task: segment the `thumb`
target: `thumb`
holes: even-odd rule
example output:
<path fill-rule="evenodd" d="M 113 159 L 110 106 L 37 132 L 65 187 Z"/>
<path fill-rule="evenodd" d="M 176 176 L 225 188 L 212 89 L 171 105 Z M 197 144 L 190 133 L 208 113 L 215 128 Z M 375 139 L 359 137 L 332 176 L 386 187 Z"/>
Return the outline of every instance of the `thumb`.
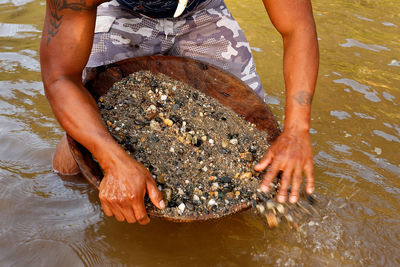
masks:
<path fill-rule="evenodd" d="M 147 182 L 146 186 L 149 197 L 152 202 L 156 207 L 160 209 L 164 209 L 165 208 L 165 204 L 161 193 L 158 189 L 156 184 L 154 180 L 151 178 L 152 179 L 148 179 Z"/>
<path fill-rule="evenodd" d="M 271 162 L 273 155 L 272 157 L 272 153 L 269 149 L 267 152 L 258 164 L 255 165 L 254 168 L 257 171 L 261 171 L 265 169 Z"/>

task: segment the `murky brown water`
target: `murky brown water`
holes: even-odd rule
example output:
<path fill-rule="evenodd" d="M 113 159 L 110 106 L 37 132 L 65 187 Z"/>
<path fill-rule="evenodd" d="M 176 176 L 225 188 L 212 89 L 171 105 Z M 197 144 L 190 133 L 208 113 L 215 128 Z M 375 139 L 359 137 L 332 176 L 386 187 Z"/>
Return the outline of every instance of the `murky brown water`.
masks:
<path fill-rule="evenodd" d="M 283 228 L 268 230 L 248 212 L 217 221 L 197 224 L 176 224 L 154 220 L 146 227 L 119 223 L 103 215 L 95 190 L 83 180 L 62 180 L 51 172 L 51 156 L 62 131 L 53 116 L 44 96 L 40 76 L 38 52 L 44 9 L 44 0 L 0 0 L 0 266 L 28 266 L 133 265 L 146 266 L 163 265 L 284 266 L 400 266 L 400 4 L 399 0 L 330 0 L 313 1 L 320 42 L 321 65 L 318 85 L 313 107 L 312 136 L 315 154 L 316 189 L 320 200 L 318 206 L 321 216 L 310 219 L 296 232 Z M 281 70 L 281 39 L 268 20 L 260 0 L 243 1 L 229 0 L 228 4 L 247 35 L 253 48 L 258 69 L 268 93 L 271 107 L 281 120 L 283 113 L 284 96 Z"/>

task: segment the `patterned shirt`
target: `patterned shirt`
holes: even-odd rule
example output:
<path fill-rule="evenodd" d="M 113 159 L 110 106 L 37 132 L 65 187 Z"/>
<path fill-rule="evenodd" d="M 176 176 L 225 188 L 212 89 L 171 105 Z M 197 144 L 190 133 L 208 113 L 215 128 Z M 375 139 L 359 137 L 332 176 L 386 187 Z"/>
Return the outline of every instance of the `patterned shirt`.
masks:
<path fill-rule="evenodd" d="M 178 0 L 117 0 L 121 5 L 130 10 L 155 18 L 172 18 L 174 14 L 178 4 Z M 201 3 L 207 0 L 189 0 L 185 10 L 183 14 L 191 11 L 197 7 Z"/>

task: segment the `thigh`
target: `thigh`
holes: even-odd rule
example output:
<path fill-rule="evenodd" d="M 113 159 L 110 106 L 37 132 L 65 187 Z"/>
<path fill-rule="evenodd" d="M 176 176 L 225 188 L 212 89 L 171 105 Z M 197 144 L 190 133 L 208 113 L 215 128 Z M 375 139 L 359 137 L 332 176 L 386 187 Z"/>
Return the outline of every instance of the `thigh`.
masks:
<path fill-rule="evenodd" d="M 94 67 L 112 63 L 129 58 L 143 56 L 152 55 L 162 53 L 170 49 L 173 43 L 160 32 L 160 20 L 151 18 L 134 12 L 129 11 L 121 7 L 117 1 L 113 0 L 99 6 L 97 12 L 96 25 L 92 51 L 86 67 Z"/>
<path fill-rule="evenodd" d="M 223 2 L 221 0 L 219 4 L 198 12 L 191 16 L 186 18 L 185 31 L 178 35 L 171 54 L 193 58 L 211 64 L 223 69 L 239 78 L 255 91 L 264 100 L 264 94 L 260 80 L 255 67 L 249 44 L 243 32 Z"/>

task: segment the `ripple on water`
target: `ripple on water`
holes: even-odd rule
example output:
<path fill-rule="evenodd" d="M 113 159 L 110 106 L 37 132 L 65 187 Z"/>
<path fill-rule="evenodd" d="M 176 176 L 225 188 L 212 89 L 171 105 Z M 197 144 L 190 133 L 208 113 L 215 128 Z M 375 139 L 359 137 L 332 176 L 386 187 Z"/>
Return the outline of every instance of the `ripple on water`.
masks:
<path fill-rule="evenodd" d="M 357 14 L 354 14 L 354 16 L 362 20 L 369 21 L 369 22 L 373 22 L 375 20 L 371 19 L 368 18 L 364 17 L 363 17 Z"/>
<path fill-rule="evenodd" d="M 368 86 L 361 84 L 354 80 L 346 78 L 342 78 L 344 79 L 337 79 L 332 81 L 335 83 L 340 84 L 344 84 L 351 87 L 354 91 L 358 92 L 364 95 L 365 98 L 373 102 L 380 102 L 381 100 L 378 96 L 377 97 L 378 93 L 376 90 L 372 89 Z"/>
<path fill-rule="evenodd" d="M 391 51 L 390 49 L 384 46 L 373 44 L 366 44 L 354 39 L 345 39 L 347 43 L 339 44 L 342 47 L 357 47 L 365 49 L 376 52 L 385 51 Z"/>
<path fill-rule="evenodd" d="M 35 26 L 28 24 L 18 24 L 4 23 L 0 23 L 0 37 L 5 37 L 18 38 L 27 38 L 32 37 L 38 35 L 36 34 L 32 34 L 34 31 L 34 33 L 38 33 L 42 32 L 35 27 Z"/>
<path fill-rule="evenodd" d="M 340 111 L 335 110 L 331 111 L 330 110 L 330 115 L 335 117 L 341 120 L 347 119 L 352 117 L 351 116 L 348 112 L 344 111 Z"/>
<path fill-rule="evenodd" d="M 24 81 L 0 81 L 0 88 L 3 90 L 0 90 L 0 96 L 5 98 L 8 99 L 14 99 L 16 98 L 15 94 L 17 93 L 15 92 L 20 92 L 29 96 L 36 96 L 39 94 L 44 95 L 43 86 L 42 82 L 28 81 L 30 82 Z"/>
<path fill-rule="evenodd" d="M 39 72 L 40 70 L 40 66 L 39 61 L 35 59 L 30 55 L 24 55 L 23 53 L 11 52 L 0 52 L 0 69 L 4 72 L 8 72 L 13 73 L 18 72 L 20 68 L 27 69 L 25 70 Z"/>
<path fill-rule="evenodd" d="M 387 65 L 390 66 L 400 67 L 400 61 L 398 60 L 394 60 L 394 59 Z"/>
<path fill-rule="evenodd" d="M 0 0 L 0 4 L 11 4 L 17 7 L 19 6 L 23 6 L 34 1 L 35 0 Z"/>
<path fill-rule="evenodd" d="M 373 132 L 374 134 L 383 138 L 387 141 L 391 142 L 395 142 L 400 143 L 400 139 L 397 137 L 393 135 L 385 133 L 385 132 L 378 130 L 373 130 Z"/>
<path fill-rule="evenodd" d="M 391 94 L 384 91 L 383 92 L 382 94 L 385 99 L 391 102 L 395 105 L 396 105 L 398 104 L 393 101 L 395 98 L 395 96 L 391 95 Z"/>
<path fill-rule="evenodd" d="M 357 112 L 353 112 L 353 114 L 359 117 L 364 119 L 368 119 L 375 120 L 376 118 L 367 114 Z"/>
<path fill-rule="evenodd" d="M 398 27 L 396 24 L 389 22 L 383 22 L 381 23 L 385 26 Z"/>

